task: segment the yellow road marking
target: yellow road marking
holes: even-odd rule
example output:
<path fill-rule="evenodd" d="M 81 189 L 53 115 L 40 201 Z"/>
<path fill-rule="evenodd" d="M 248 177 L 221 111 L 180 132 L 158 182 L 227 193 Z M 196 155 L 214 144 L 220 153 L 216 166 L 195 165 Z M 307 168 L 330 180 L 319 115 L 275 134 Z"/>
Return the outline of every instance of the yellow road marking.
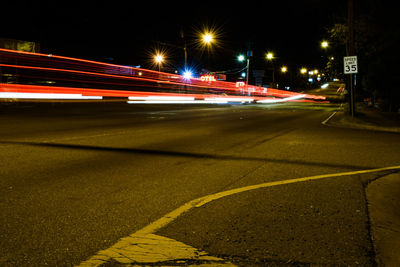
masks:
<path fill-rule="evenodd" d="M 127 243 L 127 239 L 141 237 L 151 237 L 149 238 L 159 237 L 160 244 L 154 243 L 151 249 L 155 254 L 148 254 L 147 257 L 158 255 L 160 250 L 164 251 L 165 247 L 161 244 L 165 241 L 165 237 L 157 236 L 154 233 L 164 227 L 184 213 L 195 207 L 200 207 L 215 200 L 228 196 L 240 193 L 257 189 L 309 181 L 338 177 L 392 170 L 400 170 L 400 166 L 390 166 L 390 167 L 338 173 L 320 175 L 286 180 L 277 181 L 242 187 L 213 194 L 198 198 L 188 202 L 138 231 L 128 237 L 123 238 L 111 247 L 100 252 L 86 261 L 82 262 L 79 266 L 98 266 L 106 262 L 112 258 L 118 261 L 118 258 L 121 258 L 121 248 L 126 251 L 130 251 L 128 258 L 134 259 L 132 252 L 136 251 L 135 248 L 130 248 Z M 192 251 L 195 255 L 202 255 L 209 258 L 204 252 L 200 252 L 193 248 L 188 251 Z M 173 251 L 174 247 L 172 245 L 172 249 L 170 252 L 171 259 L 174 258 Z M 180 247 L 188 246 L 177 241 L 173 240 L 178 243 Z M 137 247 L 140 243 L 131 242 L 131 244 Z M 179 255 L 175 255 L 175 259 L 179 259 Z M 211 257 L 215 262 L 219 259 Z M 132 260 L 131 263 L 136 261 Z"/>
<path fill-rule="evenodd" d="M 153 234 L 133 234 L 122 239 L 110 248 L 100 251 L 88 261 L 81 263 L 81 266 L 98 266 L 105 263 L 111 259 L 121 264 L 140 264 L 148 266 L 150 264 L 163 263 L 163 266 L 168 266 L 169 262 L 172 265 L 186 261 L 194 261 L 201 262 L 201 266 L 235 266 L 221 258 L 210 256 L 206 253 L 176 240 Z"/>

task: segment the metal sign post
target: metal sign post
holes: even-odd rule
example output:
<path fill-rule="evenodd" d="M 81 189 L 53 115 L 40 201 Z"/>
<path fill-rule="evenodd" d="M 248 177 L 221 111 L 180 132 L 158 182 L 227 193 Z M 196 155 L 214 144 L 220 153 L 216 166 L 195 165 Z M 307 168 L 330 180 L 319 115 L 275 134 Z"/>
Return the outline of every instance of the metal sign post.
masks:
<path fill-rule="evenodd" d="M 358 72 L 357 62 L 357 58 L 355 55 L 355 51 L 354 28 L 354 0 L 348 0 L 348 22 L 347 20 L 348 28 L 348 38 L 347 49 L 348 47 L 347 54 L 349 56 L 344 58 L 344 73 L 350 75 L 349 84 L 351 94 L 350 97 L 350 112 L 352 117 L 354 117 L 356 112 L 355 101 L 356 100 L 355 93 L 353 75 Z"/>
<path fill-rule="evenodd" d="M 349 83 L 350 87 L 350 112 L 352 117 L 354 117 L 355 113 L 355 97 L 354 82 L 354 78 L 353 74 L 357 74 L 358 72 L 357 56 L 346 56 L 348 57 L 344 57 L 344 74 L 348 74 L 350 75 L 350 79 Z"/>

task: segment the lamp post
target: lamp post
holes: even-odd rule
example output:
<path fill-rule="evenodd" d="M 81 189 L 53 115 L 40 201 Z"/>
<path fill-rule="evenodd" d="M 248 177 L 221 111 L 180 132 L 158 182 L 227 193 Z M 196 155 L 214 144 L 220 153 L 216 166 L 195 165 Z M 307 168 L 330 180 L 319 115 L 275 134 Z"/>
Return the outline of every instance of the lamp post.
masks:
<path fill-rule="evenodd" d="M 248 85 L 249 70 L 250 56 L 251 55 L 247 56 L 247 59 L 244 55 L 240 54 L 242 55 L 239 55 L 237 59 L 238 59 L 239 62 L 243 62 L 246 58 L 247 63 L 246 64 L 246 89 Z"/>
<path fill-rule="evenodd" d="M 207 52 L 207 66 L 209 66 L 210 58 L 210 52 L 212 51 L 213 47 L 216 42 L 215 35 L 213 31 L 211 30 L 206 30 L 201 33 L 199 37 L 199 41 L 201 48 L 206 50 Z"/>
<path fill-rule="evenodd" d="M 354 0 L 348 0 L 348 17 L 347 21 L 348 31 L 348 39 L 347 37 L 348 43 L 347 42 L 348 47 L 348 51 L 347 56 L 355 56 L 355 49 L 354 28 Z M 356 99 L 355 94 L 355 86 L 354 75 L 356 74 L 351 73 L 349 78 L 350 96 L 350 113 L 352 117 L 354 117 L 356 113 L 356 107 L 355 103 Z"/>
<path fill-rule="evenodd" d="M 272 66 L 272 82 L 275 87 L 275 68 L 273 63 L 274 55 L 272 52 L 268 52 L 266 55 L 266 59 L 271 62 Z"/>
<path fill-rule="evenodd" d="M 185 37 L 184 29 L 185 28 L 181 27 L 180 36 L 182 38 L 183 42 L 184 59 L 184 69 L 187 69 L 187 45 Z"/>
<path fill-rule="evenodd" d="M 162 54 L 156 54 L 154 58 L 155 61 L 158 66 L 158 70 L 160 73 L 161 69 L 161 65 L 164 60 L 164 58 Z"/>

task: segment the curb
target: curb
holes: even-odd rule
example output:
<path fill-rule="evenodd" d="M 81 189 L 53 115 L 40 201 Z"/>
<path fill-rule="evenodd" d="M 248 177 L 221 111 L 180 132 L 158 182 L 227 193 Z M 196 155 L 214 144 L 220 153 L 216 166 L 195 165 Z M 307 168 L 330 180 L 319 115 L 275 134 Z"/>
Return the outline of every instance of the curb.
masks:
<path fill-rule="evenodd" d="M 383 177 L 372 182 L 366 187 L 366 192 L 371 229 L 371 237 L 375 251 L 376 261 L 379 266 L 397 266 L 400 262 L 400 255 L 398 251 L 400 247 L 400 173 L 395 173 Z"/>
<path fill-rule="evenodd" d="M 346 123 L 340 122 L 340 121 L 332 123 L 327 123 L 340 111 L 335 111 L 325 120 L 321 122 L 321 124 L 326 126 L 333 127 L 363 130 L 374 131 L 391 133 L 395 133 L 399 134 L 400 133 L 400 129 L 399 127 L 393 128 L 395 127 L 389 127 L 374 125 L 370 125 L 355 123 L 350 123 L 352 122 Z"/>

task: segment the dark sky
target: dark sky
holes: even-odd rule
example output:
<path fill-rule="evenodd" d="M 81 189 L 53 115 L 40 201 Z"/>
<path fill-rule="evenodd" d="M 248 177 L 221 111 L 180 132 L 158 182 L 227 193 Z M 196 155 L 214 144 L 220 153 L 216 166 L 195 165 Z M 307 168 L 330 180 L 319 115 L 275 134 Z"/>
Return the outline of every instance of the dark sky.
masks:
<path fill-rule="evenodd" d="M 207 65 L 211 69 L 236 67 L 235 57 L 241 51 L 245 51 L 250 42 L 254 52 L 253 63 L 262 65 L 266 51 L 273 51 L 277 57 L 277 61 L 287 64 L 305 65 L 312 64 L 317 65 L 323 52 L 318 44 L 325 36 L 326 28 L 336 22 L 341 22 L 346 13 L 347 1 L 318 0 L 242 1 L 145 1 L 66 1 L 59 0 L 55 1 L 16 1 L 2 7 L 0 37 L 37 41 L 41 43 L 42 52 L 93 59 L 114 58 L 115 63 L 147 66 L 150 52 L 157 47 L 164 48 L 172 66 L 180 66 L 183 61 L 183 49 L 177 48 L 184 43 L 179 34 L 183 28 L 188 45 L 189 61 L 198 66 Z M 212 27 L 218 30 L 218 45 L 211 51 L 202 51 L 195 46 L 196 32 L 205 27 Z M 168 43 L 178 47 L 166 46 L 159 43 Z"/>

